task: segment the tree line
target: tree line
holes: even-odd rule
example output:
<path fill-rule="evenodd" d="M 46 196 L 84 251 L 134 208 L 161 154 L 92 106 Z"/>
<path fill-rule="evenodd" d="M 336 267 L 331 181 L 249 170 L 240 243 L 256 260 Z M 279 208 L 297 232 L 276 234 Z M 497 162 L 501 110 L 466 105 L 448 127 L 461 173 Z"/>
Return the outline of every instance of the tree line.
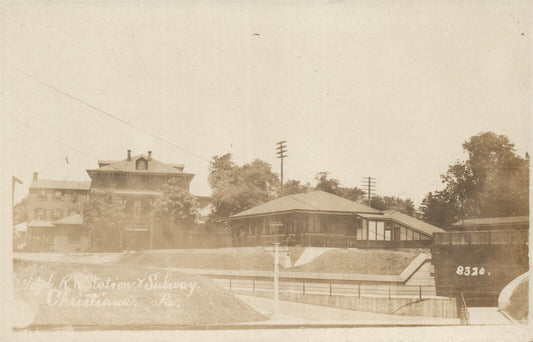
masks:
<path fill-rule="evenodd" d="M 514 146 L 505 135 L 498 135 L 492 132 L 482 132 L 468 139 L 462 145 L 467 156 L 466 160 L 458 160 L 449 166 L 445 173 L 440 175 L 443 186 L 442 190 L 434 190 L 427 193 L 416 211 L 413 200 L 392 196 L 374 196 L 368 204 L 365 191 L 357 187 L 345 187 L 327 171 L 318 172 L 315 177 L 316 185 L 304 184 L 297 180 L 289 180 L 281 187 L 278 175 L 272 170 L 271 164 L 258 159 L 240 166 L 235 163 L 230 153 L 219 156 L 214 156 L 210 163 L 208 181 L 212 191 L 212 203 L 215 209 L 209 220 L 213 222 L 220 221 L 228 217 L 278 197 L 315 190 L 322 190 L 350 200 L 368 205 L 379 210 L 396 210 L 445 229 L 458 220 L 470 218 L 529 215 L 529 154 L 522 157 L 516 153 Z M 151 221 L 161 227 L 164 234 L 170 234 L 174 231 L 185 232 L 193 226 L 198 207 L 194 197 L 180 187 L 176 180 L 171 179 L 161 190 L 161 195 L 152 203 L 149 215 Z M 89 228 L 102 231 L 104 241 L 106 232 L 118 230 L 128 219 L 119 198 L 108 192 L 103 194 L 91 194 L 84 208 L 84 219 Z M 15 224 L 27 220 L 27 198 L 15 205 L 13 219 Z"/>
<path fill-rule="evenodd" d="M 272 171 L 270 164 L 258 159 L 238 167 L 233 161 L 231 154 L 213 157 L 209 171 L 209 183 L 213 191 L 212 199 L 219 219 L 225 218 L 280 196 L 300 193 L 312 190 L 322 190 L 350 200 L 368 205 L 379 210 L 396 210 L 447 230 L 454 222 L 468 218 L 478 218 L 529 215 L 529 154 L 522 157 L 516 153 L 514 146 L 505 135 L 498 135 L 492 132 L 482 132 L 466 140 L 462 146 L 468 157 L 464 160 L 458 160 L 449 166 L 447 171 L 440 176 L 444 189 L 428 192 L 417 210 L 410 198 L 405 199 L 395 196 L 373 196 L 369 204 L 365 196 L 365 191 L 357 187 L 343 187 L 338 179 L 330 177 L 330 173 L 326 171 L 317 173 L 315 177 L 316 185 L 304 184 L 297 180 L 289 180 L 281 187 L 279 183 L 278 175 Z"/>

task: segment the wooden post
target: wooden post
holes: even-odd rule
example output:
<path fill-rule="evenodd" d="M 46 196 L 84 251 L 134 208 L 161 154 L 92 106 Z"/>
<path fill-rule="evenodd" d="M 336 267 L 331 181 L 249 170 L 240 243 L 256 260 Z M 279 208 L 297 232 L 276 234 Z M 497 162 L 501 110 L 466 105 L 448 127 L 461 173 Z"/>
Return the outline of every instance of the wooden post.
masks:
<path fill-rule="evenodd" d="M 252 291 L 254 294 L 255 290 L 255 279 L 252 279 Z"/>
<path fill-rule="evenodd" d="M 420 285 L 419 287 L 419 298 L 421 301 L 422 297 L 422 289 Z"/>
<path fill-rule="evenodd" d="M 332 283 L 330 280 L 329 285 L 329 296 L 332 296 Z"/>
<path fill-rule="evenodd" d="M 305 296 L 305 280 L 303 280 L 302 285 L 303 285 L 302 288 L 303 293 Z"/>
<path fill-rule="evenodd" d="M 274 244 L 274 313 L 278 314 L 279 306 L 279 243 L 277 242 L 275 243 Z"/>
<path fill-rule="evenodd" d="M 229 289 L 231 292 L 232 286 L 232 280 L 230 277 L 229 282 Z"/>

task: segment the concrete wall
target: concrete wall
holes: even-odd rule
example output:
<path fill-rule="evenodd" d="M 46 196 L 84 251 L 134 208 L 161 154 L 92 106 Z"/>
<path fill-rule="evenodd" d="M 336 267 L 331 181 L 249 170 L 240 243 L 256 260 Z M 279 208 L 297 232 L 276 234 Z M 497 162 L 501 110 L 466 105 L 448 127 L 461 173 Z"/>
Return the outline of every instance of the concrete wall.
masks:
<path fill-rule="evenodd" d="M 375 297 L 360 297 L 350 296 L 307 294 L 284 292 L 280 292 L 279 297 L 282 300 L 292 301 L 309 304 L 334 307 L 338 308 L 390 314 L 450 318 L 457 318 L 457 310 L 455 298 L 436 297 L 434 298 L 424 298 L 420 300 L 416 298 L 397 298 Z M 261 291 L 233 290 L 231 292 L 236 293 L 271 298 L 273 297 L 272 291 Z"/>
<path fill-rule="evenodd" d="M 435 278 L 431 276 L 431 264 L 430 260 L 426 260 L 409 278 L 405 283 L 405 285 L 426 286 L 430 286 L 435 287 Z"/>

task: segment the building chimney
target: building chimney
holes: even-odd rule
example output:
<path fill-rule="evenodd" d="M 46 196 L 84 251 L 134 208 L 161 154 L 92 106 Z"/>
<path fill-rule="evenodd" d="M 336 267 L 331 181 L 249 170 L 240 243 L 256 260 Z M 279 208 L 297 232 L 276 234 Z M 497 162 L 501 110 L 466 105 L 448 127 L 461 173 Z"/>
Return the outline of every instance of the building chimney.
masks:
<path fill-rule="evenodd" d="M 131 161 L 131 151 L 129 148 L 127 151 L 127 160 L 130 161 Z"/>
<path fill-rule="evenodd" d="M 33 172 L 33 180 L 36 181 L 38 180 L 38 172 Z"/>
<path fill-rule="evenodd" d="M 152 155 L 152 151 L 148 151 L 148 156 L 147 160 L 150 161 L 152 160 L 151 153 Z"/>

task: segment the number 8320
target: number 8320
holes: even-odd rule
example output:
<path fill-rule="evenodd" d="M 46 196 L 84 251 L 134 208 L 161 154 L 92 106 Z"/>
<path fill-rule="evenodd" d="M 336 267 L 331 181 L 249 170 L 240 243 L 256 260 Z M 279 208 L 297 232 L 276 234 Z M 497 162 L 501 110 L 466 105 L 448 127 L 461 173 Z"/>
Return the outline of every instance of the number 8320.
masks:
<path fill-rule="evenodd" d="M 469 266 L 465 266 L 459 265 L 456 269 L 456 274 L 462 276 L 483 276 L 485 273 L 485 269 L 484 267 L 472 266 L 474 267 Z"/>

